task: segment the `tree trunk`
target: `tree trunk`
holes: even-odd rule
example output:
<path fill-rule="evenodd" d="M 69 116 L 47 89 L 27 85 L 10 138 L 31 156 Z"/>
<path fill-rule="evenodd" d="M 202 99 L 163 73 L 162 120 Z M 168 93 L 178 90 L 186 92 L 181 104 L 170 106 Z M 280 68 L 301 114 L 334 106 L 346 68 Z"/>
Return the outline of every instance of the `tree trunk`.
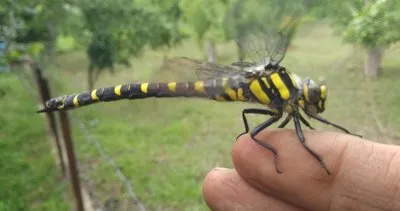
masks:
<path fill-rule="evenodd" d="M 168 59 L 168 54 L 170 50 L 169 46 L 168 48 L 167 46 L 165 49 L 164 47 L 163 54 L 163 64 L 165 64 L 165 63 Z"/>
<path fill-rule="evenodd" d="M 94 86 L 94 80 L 95 82 L 94 75 L 95 70 L 94 65 L 90 64 L 88 70 L 88 90 L 92 90 Z"/>
<path fill-rule="evenodd" d="M 382 57 L 382 51 L 380 48 L 374 47 L 376 48 L 371 48 L 367 49 L 367 55 L 365 61 L 364 68 L 364 72 L 365 76 L 370 77 L 376 77 L 380 75 L 381 68 L 380 68 Z"/>
<path fill-rule="evenodd" d="M 244 45 L 240 42 L 242 41 L 239 41 L 239 46 L 237 46 L 238 54 L 238 60 L 239 62 L 243 62 L 245 57 L 245 53 L 242 47 L 240 46 Z"/>
<path fill-rule="evenodd" d="M 216 53 L 217 55 L 216 50 L 215 43 L 212 41 L 208 41 L 208 62 L 213 63 L 217 62 L 216 61 Z"/>

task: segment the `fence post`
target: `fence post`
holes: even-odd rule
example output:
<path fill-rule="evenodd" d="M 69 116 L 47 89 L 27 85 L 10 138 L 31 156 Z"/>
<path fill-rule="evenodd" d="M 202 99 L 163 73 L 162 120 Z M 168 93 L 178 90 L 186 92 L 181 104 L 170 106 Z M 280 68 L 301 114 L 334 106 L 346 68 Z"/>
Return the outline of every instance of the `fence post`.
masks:
<path fill-rule="evenodd" d="M 34 75 L 39 90 L 39 94 L 43 105 L 45 105 L 45 103 L 50 97 L 51 96 L 48 84 L 47 79 L 44 78 L 42 72 L 40 68 L 36 63 L 35 61 L 29 60 L 30 65 Z M 66 173 L 66 168 L 65 166 L 63 152 L 57 128 L 56 119 L 54 113 L 48 112 L 47 111 L 46 116 L 48 120 L 51 132 L 54 137 L 58 153 L 61 170 L 62 176 L 65 177 Z"/>
<path fill-rule="evenodd" d="M 70 177 L 71 177 L 72 186 L 74 193 L 76 201 L 77 211 L 83 211 L 84 209 L 82 200 L 82 196 L 79 177 L 78 174 L 78 170 L 76 164 L 76 160 L 75 156 L 73 143 L 72 141 L 69 120 L 67 114 L 67 112 L 63 110 L 62 109 L 59 113 L 60 120 L 64 143 L 64 145 L 66 149 L 67 154 Z"/>
<path fill-rule="evenodd" d="M 67 155 L 69 170 L 71 181 L 72 187 L 74 192 L 76 203 L 76 211 L 84 211 L 79 177 L 76 162 L 73 143 L 71 136 L 71 132 L 68 117 L 66 111 L 60 111 L 59 116 L 64 143 L 64 145 Z M 50 92 L 47 80 L 43 76 L 40 68 L 36 62 L 29 58 L 24 58 L 30 65 L 33 71 L 38 87 L 40 96 L 43 104 L 45 104 L 46 100 L 50 99 Z M 57 149 L 59 153 L 59 158 L 63 176 L 65 176 L 65 166 L 63 152 L 60 141 L 57 129 L 54 113 L 50 112 L 46 112 L 50 125 L 51 130 L 56 140 Z"/>

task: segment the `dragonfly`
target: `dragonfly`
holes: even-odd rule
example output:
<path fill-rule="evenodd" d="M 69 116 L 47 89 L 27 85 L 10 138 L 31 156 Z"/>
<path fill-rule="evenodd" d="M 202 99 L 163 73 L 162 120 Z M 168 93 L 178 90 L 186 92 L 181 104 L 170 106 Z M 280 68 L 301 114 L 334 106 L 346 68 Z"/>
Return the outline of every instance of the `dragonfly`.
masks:
<path fill-rule="evenodd" d="M 307 145 L 302 129 L 302 125 L 315 130 L 304 116 L 334 127 L 348 134 L 356 135 L 345 128 L 326 119 L 319 114 L 325 112 L 325 103 L 327 99 L 327 85 L 324 81 L 317 83 L 309 78 L 302 78 L 286 69 L 281 63 L 284 58 L 295 30 L 298 25 L 299 18 L 293 15 L 289 18 L 285 18 L 284 24 L 280 26 L 275 40 L 271 38 L 271 34 L 264 31 L 255 32 L 235 39 L 239 47 L 244 50 L 251 61 L 232 62 L 231 66 L 205 62 L 185 57 L 178 57 L 173 60 L 178 63 L 186 63 L 191 65 L 199 80 L 183 81 L 148 82 L 124 84 L 96 89 L 80 93 L 65 95 L 47 100 L 43 109 L 37 111 L 40 113 L 74 109 L 94 104 L 98 102 L 107 102 L 125 99 L 134 100 L 153 97 L 158 98 L 174 98 L 178 97 L 199 98 L 204 98 L 221 102 L 238 102 L 257 103 L 265 106 L 265 108 L 247 108 L 242 111 L 242 117 L 244 125 L 244 132 L 238 135 L 249 134 L 253 141 L 273 154 L 275 169 L 278 174 L 283 172 L 277 164 L 277 149 L 264 141 L 259 140 L 256 136 L 262 131 L 282 119 L 284 120 L 277 127 L 284 128 L 293 120 L 296 133 L 301 144 L 310 155 L 319 162 L 320 166 L 330 175 L 331 174 L 322 157 Z M 250 131 L 248 114 L 253 114 L 270 116 Z M 265 44 L 260 46 L 260 42 Z"/>

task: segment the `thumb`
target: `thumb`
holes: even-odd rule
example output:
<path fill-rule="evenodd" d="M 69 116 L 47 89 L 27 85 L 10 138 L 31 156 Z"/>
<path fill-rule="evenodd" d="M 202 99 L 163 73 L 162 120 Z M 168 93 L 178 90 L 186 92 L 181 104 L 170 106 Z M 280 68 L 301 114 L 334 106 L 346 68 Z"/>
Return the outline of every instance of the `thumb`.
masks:
<path fill-rule="evenodd" d="M 272 153 L 256 143 L 247 135 L 240 138 L 235 144 L 232 152 L 233 160 L 236 170 L 243 179 L 262 192 L 297 206 L 311 210 L 370 210 L 375 209 L 400 210 L 400 148 L 396 146 L 385 145 L 376 143 L 353 136 L 340 133 L 328 132 L 305 132 L 306 142 L 310 148 L 321 156 L 332 175 L 327 175 L 316 160 L 306 151 L 299 141 L 294 131 L 282 129 L 264 131 L 257 136 L 258 139 L 273 146 L 277 149 L 277 164 L 283 173 L 279 175 L 275 170 Z"/>

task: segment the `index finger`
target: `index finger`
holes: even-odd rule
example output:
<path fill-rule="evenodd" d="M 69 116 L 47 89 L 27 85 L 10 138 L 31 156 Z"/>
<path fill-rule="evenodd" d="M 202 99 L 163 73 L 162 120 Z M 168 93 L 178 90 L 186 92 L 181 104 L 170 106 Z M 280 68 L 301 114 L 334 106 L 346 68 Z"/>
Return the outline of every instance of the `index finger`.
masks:
<path fill-rule="evenodd" d="M 237 171 L 241 177 L 262 192 L 301 207 L 312 210 L 328 210 L 336 206 L 342 207 L 364 204 L 365 208 L 370 207 L 377 207 L 400 206 L 396 200 L 391 200 L 396 193 L 396 187 L 400 188 L 398 176 L 400 172 L 400 168 L 390 160 L 395 157 L 400 165 L 399 151 L 397 147 L 374 143 L 360 138 L 340 133 L 328 132 L 305 132 L 306 141 L 310 148 L 321 156 L 332 174 L 328 176 L 324 170 L 314 158 L 303 148 L 293 130 L 266 130 L 256 137 L 277 148 L 277 164 L 283 173 L 277 174 L 273 161 L 273 154 L 250 139 L 248 135 L 241 137 L 235 144 L 232 152 L 233 162 Z M 396 166 L 395 170 L 391 168 L 390 163 Z M 383 176 L 381 172 L 391 172 Z M 346 198 L 349 200 L 341 200 Z"/>

